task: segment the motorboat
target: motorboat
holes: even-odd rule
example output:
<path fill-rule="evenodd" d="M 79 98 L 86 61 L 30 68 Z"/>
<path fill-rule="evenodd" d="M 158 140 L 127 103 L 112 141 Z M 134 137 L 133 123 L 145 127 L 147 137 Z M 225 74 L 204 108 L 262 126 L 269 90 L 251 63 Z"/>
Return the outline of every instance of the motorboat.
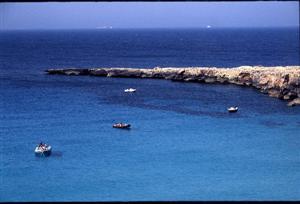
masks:
<path fill-rule="evenodd" d="M 131 126 L 130 124 L 124 123 L 117 123 L 113 125 L 113 128 L 129 129 Z"/>
<path fill-rule="evenodd" d="M 136 92 L 136 89 L 132 88 L 128 88 L 130 89 L 125 89 L 124 92 Z"/>
<path fill-rule="evenodd" d="M 238 107 L 231 107 L 227 109 L 229 113 L 230 111 L 230 113 L 237 112 L 238 111 Z"/>
<path fill-rule="evenodd" d="M 51 148 L 51 146 L 46 144 L 40 143 L 35 149 L 35 155 L 38 156 L 44 156 L 46 157 L 51 155 L 52 146 Z"/>

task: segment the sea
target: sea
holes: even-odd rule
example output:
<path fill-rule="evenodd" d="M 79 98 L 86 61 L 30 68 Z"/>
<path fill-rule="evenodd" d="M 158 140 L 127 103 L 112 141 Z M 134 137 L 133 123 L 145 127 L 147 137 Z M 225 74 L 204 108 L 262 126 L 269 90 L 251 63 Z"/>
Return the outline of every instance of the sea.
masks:
<path fill-rule="evenodd" d="M 20 30 L 0 31 L 0 201 L 212 201 L 233 201 L 300 200 L 300 107 L 288 107 L 285 101 L 270 97 L 253 88 L 230 85 L 173 82 L 169 80 L 48 75 L 44 71 L 50 68 L 82 68 L 115 67 L 150 68 L 157 67 L 232 67 L 253 65 L 270 66 L 282 66 L 299 65 L 299 28 L 251 28 L 169 29 L 112 29 L 68 30 Z M 48 157 L 35 157 L 34 150 L 37 144 L 42 141 L 52 146 L 52 155 Z M 115 122 L 125 122 L 133 125 L 130 130 L 111 128 Z M 228 106 L 238 106 L 240 110 L 236 113 L 227 113 Z M 124 93 L 124 88 L 137 88 L 136 93 Z"/>

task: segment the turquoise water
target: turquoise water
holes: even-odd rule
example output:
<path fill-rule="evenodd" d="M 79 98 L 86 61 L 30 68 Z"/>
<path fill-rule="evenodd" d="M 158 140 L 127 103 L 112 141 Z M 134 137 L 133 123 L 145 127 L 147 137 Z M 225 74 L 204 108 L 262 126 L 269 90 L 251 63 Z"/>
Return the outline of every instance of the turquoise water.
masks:
<path fill-rule="evenodd" d="M 300 122 L 300 107 L 287 107 L 285 102 L 260 93 L 255 89 L 229 85 L 219 85 L 173 82 L 164 80 L 107 78 L 82 76 L 74 77 L 47 75 L 42 70 L 54 66 L 83 66 L 89 58 L 92 63 L 99 63 L 97 54 L 74 58 L 72 53 L 80 52 L 79 44 L 68 50 L 67 37 L 62 37 L 54 40 L 52 34 L 38 34 L 35 32 L 24 35 L 13 33 L 11 42 L 5 34 L 0 35 L 6 50 L 13 50 L 12 45 L 17 46 L 13 52 L 1 53 L 1 58 L 6 60 L 1 66 L 1 82 L 0 96 L 1 106 L 0 191 L 0 201 L 104 201 L 181 200 L 300 200 L 300 142 L 299 138 Z M 34 148 L 41 140 L 53 146 L 52 156 L 45 158 L 34 157 Z M 60 49 L 65 49 L 65 55 L 42 49 L 41 44 L 47 42 L 54 49 L 58 39 L 62 45 Z M 112 124 L 119 121 L 131 123 L 131 130 L 112 129 Z M 137 57 L 133 58 L 123 58 L 126 64 L 137 65 L 143 61 Z M 240 106 L 236 114 L 228 114 L 226 108 L 232 105 Z M 130 87 L 138 88 L 135 94 L 127 94 L 122 91 Z M 158 57 L 155 63 L 159 65 L 167 62 Z M 108 56 L 103 64 L 113 63 Z M 69 36 L 70 34 L 56 33 L 55 35 Z M 87 33 L 84 35 L 97 35 L 94 33 Z M 40 54 L 35 49 L 43 50 Z M 93 47 L 92 43 L 85 46 Z M 116 61 L 122 60 L 116 56 Z M 272 43 L 266 40 L 265 44 Z M 17 38 L 20 43 L 16 45 Z"/>

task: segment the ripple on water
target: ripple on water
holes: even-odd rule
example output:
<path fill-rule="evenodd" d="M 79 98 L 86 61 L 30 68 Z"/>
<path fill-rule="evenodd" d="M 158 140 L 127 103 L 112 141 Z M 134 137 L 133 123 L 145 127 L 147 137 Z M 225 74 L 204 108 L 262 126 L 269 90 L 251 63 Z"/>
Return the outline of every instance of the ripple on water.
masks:
<path fill-rule="evenodd" d="M 261 121 L 261 124 L 266 127 L 271 128 L 281 127 L 286 125 L 285 123 L 279 122 L 268 120 L 265 120 Z"/>

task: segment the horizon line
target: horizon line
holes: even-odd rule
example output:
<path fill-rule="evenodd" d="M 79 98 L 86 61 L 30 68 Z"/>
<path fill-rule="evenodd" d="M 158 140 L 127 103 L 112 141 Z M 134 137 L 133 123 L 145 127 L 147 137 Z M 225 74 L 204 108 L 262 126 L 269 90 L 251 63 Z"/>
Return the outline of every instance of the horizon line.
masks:
<path fill-rule="evenodd" d="M 201 29 L 205 30 L 220 29 L 239 29 L 239 28 L 243 29 L 247 29 L 266 28 L 299 28 L 299 25 L 281 26 L 253 26 L 249 27 L 245 26 L 212 26 L 208 28 L 207 25 L 206 26 L 196 27 L 116 27 L 108 28 L 110 27 L 104 28 L 96 28 L 98 27 L 90 28 L 10 28 L 0 29 L 0 31 L 12 31 L 31 30 L 96 30 L 100 31 L 109 30 L 133 30 L 152 29 Z"/>

